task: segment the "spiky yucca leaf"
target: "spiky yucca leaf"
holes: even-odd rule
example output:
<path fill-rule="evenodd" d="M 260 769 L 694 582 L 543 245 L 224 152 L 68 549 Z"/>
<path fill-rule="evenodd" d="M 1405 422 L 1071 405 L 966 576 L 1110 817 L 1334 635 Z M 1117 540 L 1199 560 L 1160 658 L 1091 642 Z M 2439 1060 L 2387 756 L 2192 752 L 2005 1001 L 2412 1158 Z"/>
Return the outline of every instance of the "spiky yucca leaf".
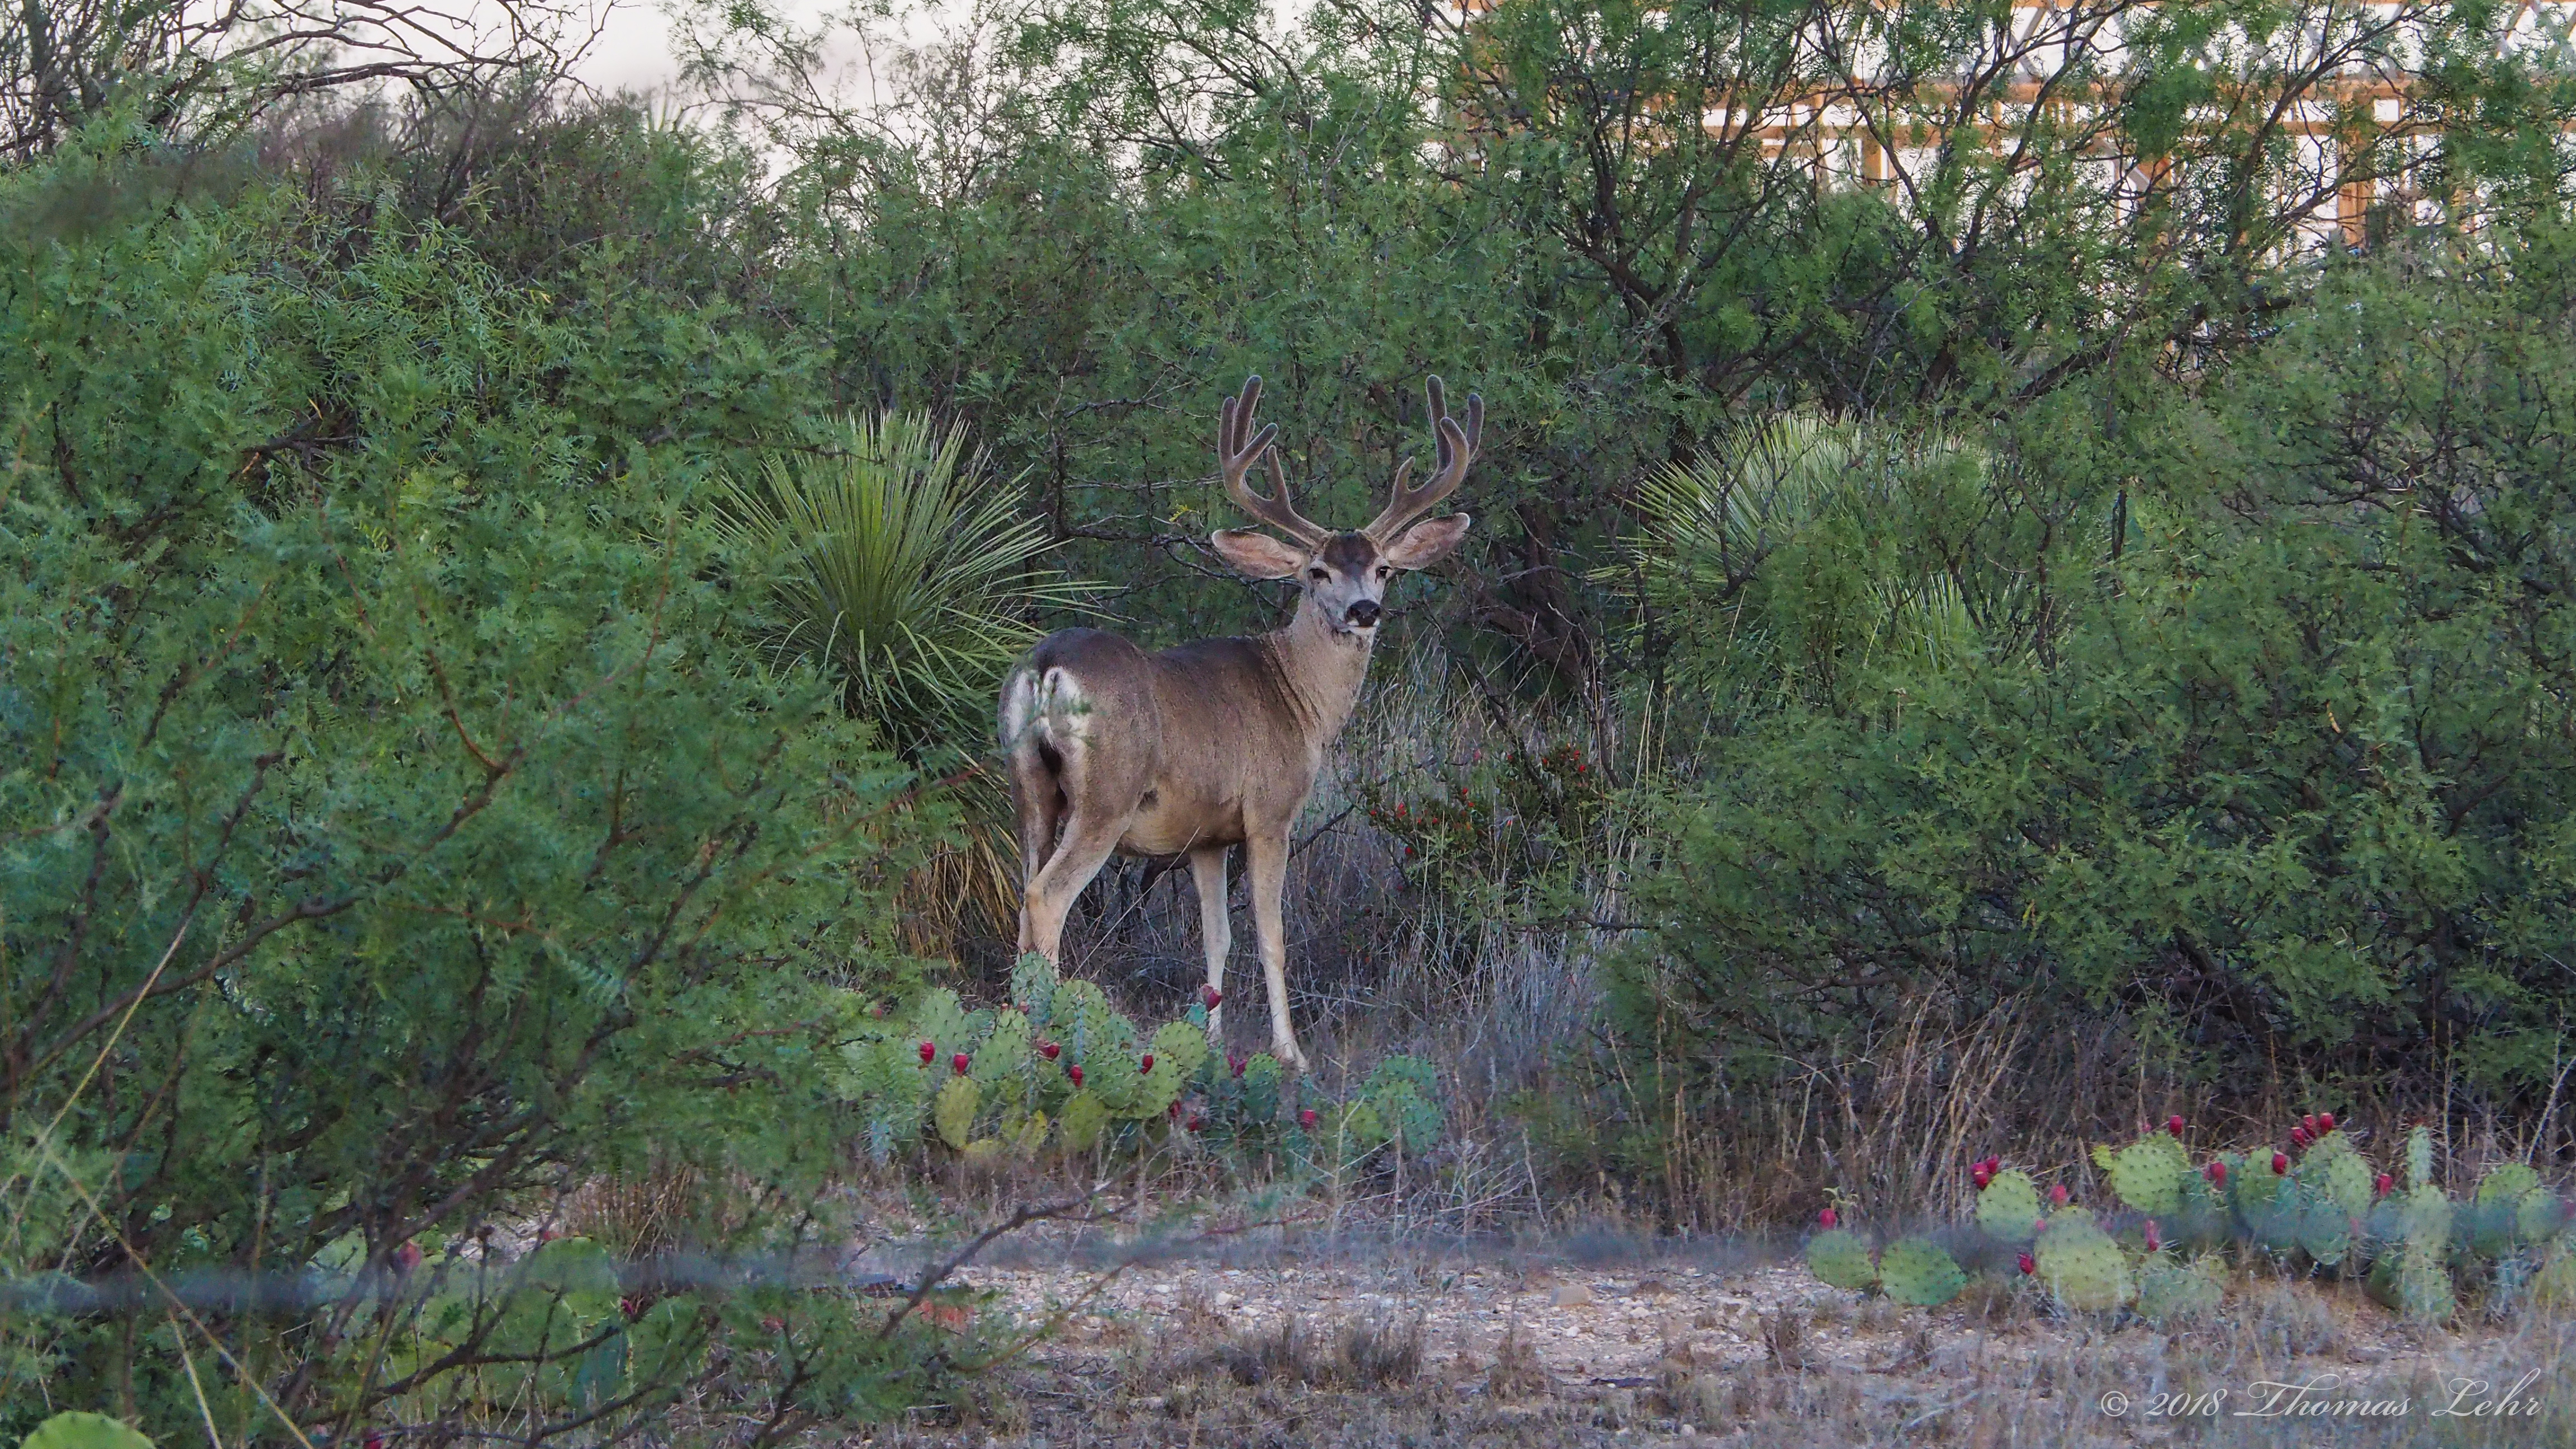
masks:
<path fill-rule="evenodd" d="M 850 714 L 876 724 L 888 744 L 910 753 L 980 741 L 991 701 L 1004 671 L 1040 637 L 1031 616 L 1043 608 L 1076 606 L 1080 586 L 1031 564 L 1050 547 L 1037 522 L 1019 513 L 1013 487 L 990 480 L 981 454 L 967 454 L 962 429 L 941 427 L 922 414 L 838 419 L 814 450 L 772 453 L 754 480 L 728 482 L 725 528 L 764 575 L 774 613 L 768 648 L 777 659 L 822 665 L 841 679 Z"/>

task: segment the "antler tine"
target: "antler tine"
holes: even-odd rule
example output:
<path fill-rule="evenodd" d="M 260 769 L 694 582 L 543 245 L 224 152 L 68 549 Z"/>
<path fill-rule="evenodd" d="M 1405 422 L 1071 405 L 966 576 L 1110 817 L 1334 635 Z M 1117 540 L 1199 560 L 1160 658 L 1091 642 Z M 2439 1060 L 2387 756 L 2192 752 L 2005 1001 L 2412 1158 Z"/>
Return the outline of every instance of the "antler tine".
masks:
<path fill-rule="evenodd" d="M 1382 547 L 1399 531 L 1459 487 L 1480 446 L 1483 406 L 1480 394 L 1469 394 L 1467 418 L 1464 427 L 1448 413 L 1444 382 L 1435 374 L 1426 380 L 1426 393 L 1435 428 L 1436 464 L 1433 474 L 1418 488 L 1407 487 L 1413 460 L 1407 459 L 1399 466 L 1385 511 L 1362 531 Z"/>
<path fill-rule="evenodd" d="M 1219 455 L 1222 481 L 1230 497 L 1241 509 L 1263 523 L 1310 547 L 1321 543 L 1331 532 L 1299 515 L 1293 507 L 1284 467 L 1272 445 L 1277 435 L 1276 424 L 1265 425 L 1247 442 L 1262 386 L 1259 375 L 1251 375 L 1239 396 L 1227 398 L 1221 406 Z M 1253 464 L 1266 456 L 1274 485 L 1274 496 L 1265 499 L 1250 488 L 1246 478 Z"/>

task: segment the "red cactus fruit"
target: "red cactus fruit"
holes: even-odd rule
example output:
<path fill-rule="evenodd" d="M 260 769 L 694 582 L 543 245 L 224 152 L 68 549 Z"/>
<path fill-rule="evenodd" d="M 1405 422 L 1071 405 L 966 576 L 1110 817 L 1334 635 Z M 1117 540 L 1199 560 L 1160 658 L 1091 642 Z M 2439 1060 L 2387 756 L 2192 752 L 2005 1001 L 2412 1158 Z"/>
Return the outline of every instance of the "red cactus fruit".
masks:
<path fill-rule="evenodd" d="M 2160 1252 L 2162 1244 L 2158 1224 L 2152 1219 L 2148 1219 L 2144 1226 L 2144 1238 L 2146 1250 L 2150 1254 Z"/>
<path fill-rule="evenodd" d="M 1177 1100 L 1167 1105 L 1167 1118 L 1174 1121 L 1179 1120 L 1180 1104 Z"/>
<path fill-rule="evenodd" d="M 2166 1124 L 2167 1132 L 2174 1137 L 2179 1138 L 2184 1134 L 2185 1120 L 2181 1114 L 2175 1114 L 2170 1116 Z"/>
<path fill-rule="evenodd" d="M 1072 1085 L 1077 1088 L 1081 1087 L 1083 1080 L 1083 1071 L 1078 1063 L 1068 1066 L 1068 1077 Z"/>
<path fill-rule="evenodd" d="M 1222 993 L 1218 988 L 1212 985 L 1203 985 L 1201 993 L 1201 999 L 1206 1008 L 1213 1012 L 1221 1005 Z"/>
<path fill-rule="evenodd" d="M 1992 1175 L 1983 1164 L 1979 1164 L 1972 1171 L 1971 1175 L 1972 1183 L 1976 1190 L 1982 1192 L 1988 1187 L 1992 1179 Z"/>
<path fill-rule="evenodd" d="M 1304 1129 L 1311 1130 L 1318 1124 L 1318 1114 L 1315 1109 L 1309 1108 L 1301 1110 L 1298 1116 L 1299 1126 Z"/>
<path fill-rule="evenodd" d="M 2290 1167 L 2290 1160 L 2286 1153 L 2275 1152 L 2272 1159 L 2272 1169 L 2276 1175 L 2286 1175 Z"/>
<path fill-rule="evenodd" d="M 1838 1215 L 1835 1209 L 1829 1206 L 1820 1211 L 1818 1218 L 1819 1225 L 1826 1229 L 1832 1229 L 1838 1226 Z"/>
<path fill-rule="evenodd" d="M 2036 1264 L 2032 1254 L 2026 1251 L 2019 1254 L 2017 1260 L 2017 1265 L 2021 1273 L 2025 1276 L 2035 1274 Z"/>
<path fill-rule="evenodd" d="M 919 1044 L 918 1051 L 922 1064 L 928 1065 L 936 1058 L 936 1047 L 934 1041 L 924 1040 Z"/>
<path fill-rule="evenodd" d="M 1153 1068 L 1155 1058 L 1148 1052 L 1142 1056 L 1139 1069 L 1140 1074 L 1149 1074 Z"/>
<path fill-rule="evenodd" d="M 423 1259 L 423 1254 L 416 1242 L 406 1241 L 397 1248 L 392 1256 L 392 1265 L 397 1275 L 406 1275 L 418 1267 Z"/>
<path fill-rule="evenodd" d="M 1194 1134 L 1200 1133 L 1205 1125 L 1203 1116 L 1194 1113 L 1186 1122 L 1185 1127 L 1188 1132 Z"/>
<path fill-rule="evenodd" d="M 368 1434 L 364 1442 L 364 1449 L 384 1449 L 384 1438 L 379 1434 Z"/>
<path fill-rule="evenodd" d="M 621 1315 L 630 1323 L 640 1317 L 643 1310 L 642 1299 L 630 1295 L 620 1297 L 619 1304 Z"/>
<path fill-rule="evenodd" d="M 2305 1127 L 2294 1127 L 2290 1134 L 2290 1140 L 2294 1146 L 2304 1146 L 2310 1137 Z"/>
<path fill-rule="evenodd" d="M 2331 1132 L 2335 1130 L 2335 1120 L 2331 1111 L 2318 1114 L 2318 1122 L 2320 1135 Z"/>
<path fill-rule="evenodd" d="M 2223 1161 L 2212 1160 L 2204 1170 L 2204 1175 L 2213 1186 L 2223 1187 L 2226 1179 L 2227 1171 Z"/>
<path fill-rule="evenodd" d="M 2384 1198 L 2393 1191 L 2394 1179 L 2392 1175 L 2387 1173 L 2380 1173 L 2375 1180 L 2375 1196 Z"/>
<path fill-rule="evenodd" d="M 2052 1184 L 2049 1194 L 2050 1200 L 2053 1205 L 2061 1207 L 2065 1206 L 2070 1198 L 2070 1193 L 2064 1183 Z"/>
<path fill-rule="evenodd" d="M 1041 1055 L 1048 1060 L 1052 1061 L 1058 1058 L 1061 1049 L 1059 1044 L 1051 1040 L 1042 1040 L 1038 1045 L 1037 1049 Z"/>
<path fill-rule="evenodd" d="M 2313 1136 L 2318 1132 L 2318 1118 L 2316 1114 L 2312 1113 L 2303 1115 L 2300 1125 Z"/>
<path fill-rule="evenodd" d="M 968 1073 L 970 1066 L 970 1056 L 966 1053 L 960 1052 L 953 1055 L 951 1059 L 951 1065 L 954 1073 L 961 1076 Z"/>

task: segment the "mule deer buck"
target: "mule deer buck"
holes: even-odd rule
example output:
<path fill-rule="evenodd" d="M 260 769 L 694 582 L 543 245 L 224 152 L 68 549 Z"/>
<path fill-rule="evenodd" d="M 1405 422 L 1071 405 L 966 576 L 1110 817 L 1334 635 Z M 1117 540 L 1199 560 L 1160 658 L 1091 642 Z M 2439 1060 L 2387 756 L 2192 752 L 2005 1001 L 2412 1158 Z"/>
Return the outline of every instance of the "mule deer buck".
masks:
<path fill-rule="evenodd" d="M 1384 512 L 1357 532 L 1330 531 L 1296 513 L 1270 425 L 1253 430 L 1262 381 L 1255 375 L 1220 408 L 1219 461 L 1223 486 L 1239 508 L 1289 541 L 1251 529 L 1218 530 L 1210 542 L 1231 568 L 1252 580 L 1297 579 L 1302 595 L 1289 623 L 1262 636 L 1203 639 L 1151 654 L 1107 631 L 1073 627 L 1048 636 L 1005 683 L 999 706 L 1000 739 L 1008 758 L 1024 883 L 1018 948 L 1057 960 L 1067 911 L 1112 854 L 1188 861 L 1200 906 L 1212 1035 L 1220 1034 L 1224 967 L 1231 942 L 1226 896 L 1226 851 L 1245 846 L 1254 925 L 1267 988 L 1274 1053 L 1285 1066 L 1305 1070 L 1288 1011 L 1281 901 L 1292 827 L 1360 693 L 1393 572 L 1426 568 L 1455 549 L 1471 523 L 1464 513 L 1413 522 L 1460 486 L 1480 442 L 1482 399 L 1471 394 L 1463 425 L 1448 414 L 1441 380 L 1426 383 L 1437 448 L 1436 469 L 1420 487 L 1407 486 L 1413 462 L 1398 467 Z M 1245 481 L 1253 465 L 1266 459 L 1274 489 L 1265 499 Z"/>

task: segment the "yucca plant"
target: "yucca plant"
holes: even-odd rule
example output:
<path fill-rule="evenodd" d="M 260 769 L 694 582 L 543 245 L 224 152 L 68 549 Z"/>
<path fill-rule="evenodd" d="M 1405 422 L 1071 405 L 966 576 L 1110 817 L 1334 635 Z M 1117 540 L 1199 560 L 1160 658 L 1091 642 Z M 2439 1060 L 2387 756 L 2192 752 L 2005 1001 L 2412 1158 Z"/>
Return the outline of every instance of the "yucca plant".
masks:
<path fill-rule="evenodd" d="M 1011 484 L 993 479 L 983 454 L 966 450 L 963 432 L 913 412 L 839 418 L 810 449 L 771 453 L 754 479 L 727 481 L 724 528 L 767 591 L 770 621 L 759 646 L 778 664 L 816 666 L 840 680 L 844 710 L 873 726 L 884 744 L 926 768 L 964 762 L 953 795 L 969 823 L 965 844 L 917 868 L 898 895 L 906 948 L 922 954 L 942 953 L 972 910 L 999 926 L 1016 906 L 1016 862 L 1002 788 L 974 759 L 989 745 L 993 706 L 1001 676 L 1041 635 L 1035 617 L 1048 608 L 1080 607 L 1085 586 L 1035 563 L 1051 546 L 1036 521 L 1018 511 Z"/>
<path fill-rule="evenodd" d="M 1748 423 L 1718 438 L 1690 465 L 1670 464 L 1640 485 L 1644 525 L 1626 566 L 1600 571 L 1601 581 L 1626 583 L 1654 616 L 1715 621 L 1677 661 L 1681 674 L 1716 700 L 1748 708 L 1793 699 L 1827 705 L 1843 698 L 1859 665 L 1899 663 L 1936 668 L 1976 647 L 1980 635 L 1975 611 L 1954 564 L 1956 541 L 1970 528 L 1985 459 L 1949 440 L 1916 440 L 1866 422 L 1793 414 Z"/>
<path fill-rule="evenodd" d="M 982 748 L 1000 678 L 1041 634 L 1034 617 L 1046 607 L 1078 607 L 1082 586 L 1033 562 L 1051 547 L 1036 521 L 1019 512 L 1011 485 L 992 480 L 984 455 L 966 450 L 963 431 L 913 412 L 846 417 L 830 426 L 816 448 L 771 453 L 754 479 L 727 483 L 727 531 L 765 574 L 773 622 L 761 646 L 778 662 L 816 664 L 840 678 L 846 711 L 875 726 L 885 744 L 916 760 Z"/>

